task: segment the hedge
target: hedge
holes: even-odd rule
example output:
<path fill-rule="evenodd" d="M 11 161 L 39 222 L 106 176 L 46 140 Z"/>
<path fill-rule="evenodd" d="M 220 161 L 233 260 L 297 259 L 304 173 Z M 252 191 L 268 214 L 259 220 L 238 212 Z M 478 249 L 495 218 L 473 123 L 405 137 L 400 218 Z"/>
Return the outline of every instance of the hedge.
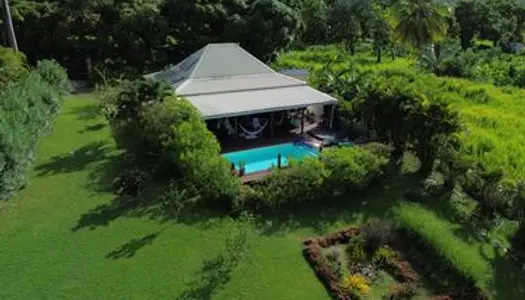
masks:
<path fill-rule="evenodd" d="M 57 63 L 50 61 L 44 61 L 38 65 L 36 69 L 18 73 L 10 79 L 5 81 L 3 87 L 0 91 L 0 137 L 0 200 L 7 199 L 18 189 L 26 183 L 25 172 L 33 160 L 37 144 L 42 135 L 50 129 L 52 122 L 62 103 L 63 97 L 67 92 L 68 83 L 66 73 Z M 0 56 L 0 61 L 4 61 L 4 57 Z M 7 59 L 11 59 L 11 53 Z"/>

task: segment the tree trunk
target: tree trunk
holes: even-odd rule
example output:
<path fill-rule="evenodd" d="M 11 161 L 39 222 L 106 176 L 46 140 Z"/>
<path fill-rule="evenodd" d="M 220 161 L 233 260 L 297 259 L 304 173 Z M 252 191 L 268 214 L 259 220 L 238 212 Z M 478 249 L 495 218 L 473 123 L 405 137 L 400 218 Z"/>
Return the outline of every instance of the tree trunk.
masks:
<path fill-rule="evenodd" d="M 434 54 L 436 58 L 436 60 L 439 64 L 441 56 L 441 51 L 442 49 L 441 44 L 437 43 L 434 43 L 433 47 L 434 49 Z"/>
<path fill-rule="evenodd" d="M 377 55 L 377 63 L 381 63 L 382 53 L 382 49 L 379 45 L 376 49 Z"/>

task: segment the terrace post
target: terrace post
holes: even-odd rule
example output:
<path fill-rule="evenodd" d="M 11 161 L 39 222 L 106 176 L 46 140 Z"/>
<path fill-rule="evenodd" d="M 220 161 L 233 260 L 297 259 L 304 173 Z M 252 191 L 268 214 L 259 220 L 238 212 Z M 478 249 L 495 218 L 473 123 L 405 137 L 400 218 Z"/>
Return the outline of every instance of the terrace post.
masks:
<path fill-rule="evenodd" d="M 274 114 L 272 111 L 270 114 L 270 138 L 273 138 L 274 134 Z"/>
<path fill-rule="evenodd" d="M 234 138 L 237 139 L 238 137 L 238 117 L 236 117 L 238 116 L 234 117 Z"/>
<path fill-rule="evenodd" d="M 281 167 L 281 163 L 282 157 L 280 153 L 277 155 L 277 165 L 280 170 Z"/>
<path fill-rule="evenodd" d="M 300 133 L 303 134 L 304 132 L 304 121 L 305 111 L 307 110 L 302 110 L 301 115 L 301 128 Z"/>
<path fill-rule="evenodd" d="M 335 112 L 335 107 L 336 107 L 334 103 L 331 108 L 330 120 L 329 124 L 329 128 L 332 129 L 333 127 L 334 118 Z"/>

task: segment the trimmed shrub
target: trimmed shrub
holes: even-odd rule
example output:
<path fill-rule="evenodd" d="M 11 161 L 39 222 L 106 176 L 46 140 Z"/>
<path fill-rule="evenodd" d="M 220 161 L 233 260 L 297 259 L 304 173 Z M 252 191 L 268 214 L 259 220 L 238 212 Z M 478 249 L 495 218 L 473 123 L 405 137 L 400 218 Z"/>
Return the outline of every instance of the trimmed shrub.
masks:
<path fill-rule="evenodd" d="M 142 114 L 143 129 L 143 137 L 146 144 L 158 153 L 160 159 L 159 163 L 163 168 L 176 174 L 182 174 L 182 180 L 194 186 L 205 200 L 224 199 L 231 203 L 239 189 L 239 181 L 232 176 L 229 163 L 220 155 L 220 145 L 212 133 L 208 131 L 196 108 L 184 99 L 171 96 L 146 108 Z"/>
<path fill-rule="evenodd" d="M 314 158 L 308 158 L 294 164 L 290 168 L 284 169 L 276 169 L 270 176 L 265 179 L 265 185 L 262 186 L 262 192 L 265 198 L 263 200 L 267 206 L 274 208 L 280 207 L 282 205 L 292 203 L 302 203 L 314 200 L 319 198 L 326 193 L 324 183 L 329 174 L 322 162 Z"/>
<path fill-rule="evenodd" d="M 352 191 L 360 190 L 368 186 L 371 182 L 379 177 L 382 173 L 382 166 L 386 164 L 386 160 L 370 152 L 358 147 L 347 147 L 343 148 L 328 149 L 322 152 L 321 159 L 324 163 L 330 175 L 327 179 L 328 183 L 328 189 L 336 190 L 341 193 L 345 193 Z"/>

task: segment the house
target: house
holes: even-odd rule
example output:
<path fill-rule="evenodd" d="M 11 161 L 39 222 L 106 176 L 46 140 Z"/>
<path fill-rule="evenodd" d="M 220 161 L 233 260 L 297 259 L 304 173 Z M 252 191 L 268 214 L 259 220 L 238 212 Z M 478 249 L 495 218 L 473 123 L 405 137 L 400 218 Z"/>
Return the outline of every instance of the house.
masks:
<path fill-rule="evenodd" d="M 232 136 L 256 137 L 268 127 L 271 137 L 274 131 L 274 120 L 277 115 L 281 116 L 286 112 L 299 112 L 301 133 L 304 127 L 304 117 L 306 109 L 310 107 L 324 107 L 327 112 L 325 118 L 328 127 L 332 127 L 336 99 L 311 87 L 305 82 L 283 74 L 276 72 L 235 43 L 220 43 L 218 44 L 209 44 L 196 52 L 175 66 L 144 76 L 156 80 L 166 80 L 174 89 L 177 94 L 183 96 L 198 109 L 207 123 L 215 122 L 216 126 L 227 125 Z M 253 127 L 243 124 L 246 118 L 254 117 Z M 259 119 L 268 120 L 264 129 Z"/>

